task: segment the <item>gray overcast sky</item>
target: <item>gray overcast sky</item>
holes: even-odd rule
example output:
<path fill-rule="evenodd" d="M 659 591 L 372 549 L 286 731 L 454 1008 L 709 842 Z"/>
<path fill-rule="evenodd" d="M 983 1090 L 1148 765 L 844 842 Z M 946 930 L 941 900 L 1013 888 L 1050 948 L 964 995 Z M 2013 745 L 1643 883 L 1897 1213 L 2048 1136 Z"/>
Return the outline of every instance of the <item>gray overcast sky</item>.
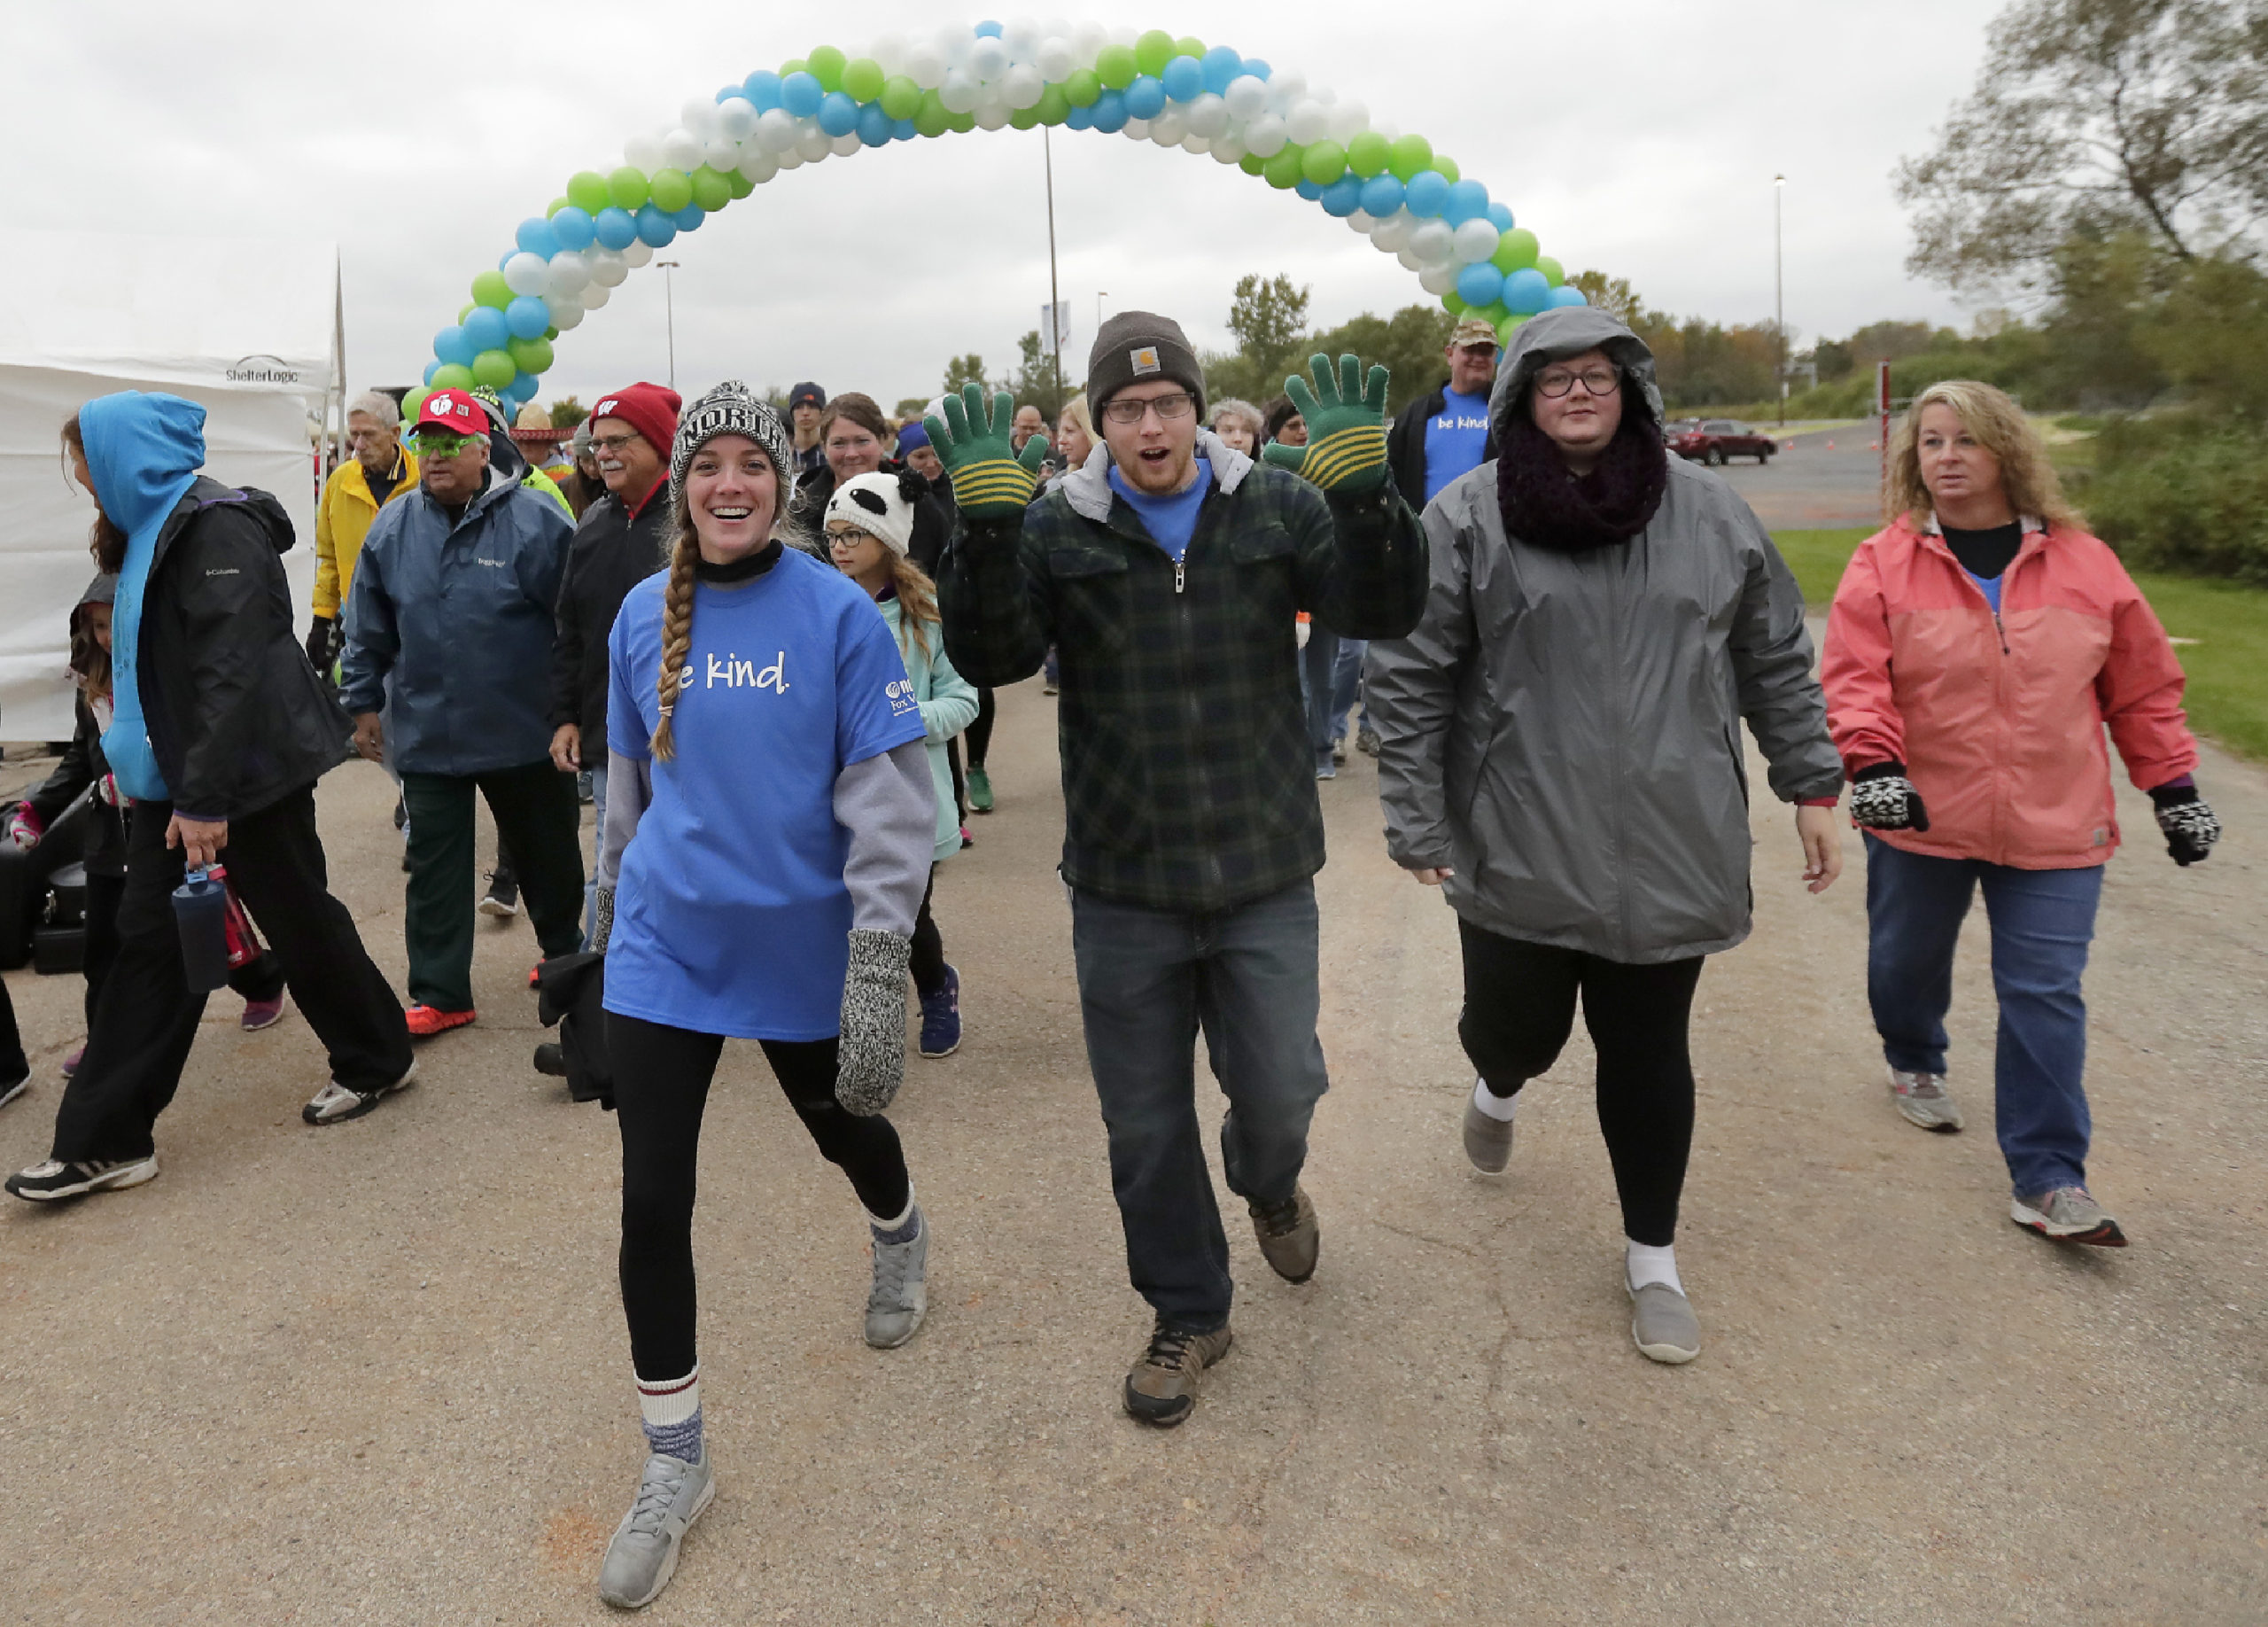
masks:
<path fill-rule="evenodd" d="M 12 212 L 35 224 L 337 240 L 344 268 L 350 385 L 414 381 L 480 271 L 578 168 L 613 167 L 625 136 L 672 123 L 683 101 L 814 47 L 996 14 L 877 1 L 860 6 L 654 0 L 449 8 L 229 3 L 208 8 L 86 1 L 15 10 L 0 86 Z M 1944 291 L 1906 276 L 1907 227 L 1887 178 L 1972 82 L 1992 6 L 1977 0 L 1631 0 L 1626 4 L 1449 6 L 1252 0 L 1231 8 L 1053 6 L 1038 13 L 1169 27 L 1296 69 L 1456 157 L 1567 266 L 1627 276 L 1651 306 L 1736 323 L 1771 315 L 1773 173 L 1785 172 L 1787 318 L 1799 336 L 1838 335 L 1877 317 L 1966 320 Z M 806 378 L 893 401 L 936 390 L 948 356 L 975 350 L 1002 372 L 1048 293 L 1040 134 L 1005 130 L 905 144 L 784 174 L 673 245 L 680 387 L 736 375 L 759 385 Z M 1414 276 L 1319 209 L 1211 160 L 1116 136 L 1059 130 L 1054 144 L 1060 286 L 1076 321 L 1068 355 L 1085 356 L 1099 290 L 1107 310 L 1141 305 L 1179 317 L 1200 346 L 1223 346 L 1231 285 L 1243 272 L 1286 272 L 1311 286 L 1319 324 L 1426 299 Z M 643 269 L 562 342 L 544 393 L 595 391 L 667 370 L 661 275 Z"/>

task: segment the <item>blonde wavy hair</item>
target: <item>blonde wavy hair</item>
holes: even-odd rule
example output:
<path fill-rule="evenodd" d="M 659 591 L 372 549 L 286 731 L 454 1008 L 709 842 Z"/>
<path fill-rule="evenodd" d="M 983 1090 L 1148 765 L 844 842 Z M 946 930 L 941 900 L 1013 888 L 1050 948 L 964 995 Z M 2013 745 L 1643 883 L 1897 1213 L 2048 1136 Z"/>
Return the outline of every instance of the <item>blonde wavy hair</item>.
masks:
<path fill-rule="evenodd" d="M 2078 529 L 2084 525 L 2079 512 L 2065 499 L 2042 440 L 2016 402 L 2000 389 L 1977 380 L 1947 380 L 1932 385 L 1915 397 L 1891 435 L 1883 504 L 1885 521 L 1910 516 L 1919 525 L 1934 512 L 1934 502 L 1922 477 L 1918 440 L 1921 415 L 1933 404 L 1951 408 L 1968 432 L 1998 461 L 2002 487 L 2009 505 L 2020 516 L 2033 516 L 2050 528 Z"/>
<path fill-rule="evenodd" d="M 942 622 L 935 582 L 921 566 L 906 555 L 897 551 L 863 527 L 845 524 L 838 530 L 830 528 L 820 541 L 830 552 L 835 536 L 847 535 L 871 538 L 882 548 L 891 566 L 893 589 L 900 605 L 900 638 L 902 652 L 909 645 L 920 650 L 926 658 L 930 652 L 927 629 Z"/>

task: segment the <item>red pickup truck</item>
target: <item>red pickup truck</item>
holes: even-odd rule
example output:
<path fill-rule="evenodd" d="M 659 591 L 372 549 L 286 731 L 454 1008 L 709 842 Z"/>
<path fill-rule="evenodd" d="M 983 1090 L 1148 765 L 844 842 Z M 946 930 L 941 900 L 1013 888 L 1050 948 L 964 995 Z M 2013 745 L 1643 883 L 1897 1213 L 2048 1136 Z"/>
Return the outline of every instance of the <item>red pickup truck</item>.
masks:
<path fill-rule="evenodd" d="M 1776 449 L 1775 439 L 1735 421 L 1720 419 L 1672 420 L 1663 428 L 1666 448 L 1686 459 L 1704 462 L 1712 466 L 1721 466 L 1732 456 L 1754 456 L 1760 464 L 1767 463 Z"/>

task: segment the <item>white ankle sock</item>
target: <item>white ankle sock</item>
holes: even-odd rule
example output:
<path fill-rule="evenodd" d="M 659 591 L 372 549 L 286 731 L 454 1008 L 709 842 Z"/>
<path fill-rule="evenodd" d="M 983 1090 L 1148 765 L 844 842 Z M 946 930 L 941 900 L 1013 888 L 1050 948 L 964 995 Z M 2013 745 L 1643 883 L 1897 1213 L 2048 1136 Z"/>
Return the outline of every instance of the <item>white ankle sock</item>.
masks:
<path fill-rule="evenodd" d="M 1629 1288 L 1634 1290 L 1656 1282 L 1665 1284 L 1681 1294 L 1684 1292 L 1675 1263 L 1674 1246 L 1649 1246 L 1626 1238 L 1626 1268 Z"/>
<path fill-rule="evenodd" d="M 1500 1097 L 1488 1089 L 1485 1081 L 1477 1078 L 1472 1098 L 1474 1106 L 1486 1116 L 1501 1122 L 1511 1122 L 1519 1096 L 1516 1094 L 1511 1096 Z"/>

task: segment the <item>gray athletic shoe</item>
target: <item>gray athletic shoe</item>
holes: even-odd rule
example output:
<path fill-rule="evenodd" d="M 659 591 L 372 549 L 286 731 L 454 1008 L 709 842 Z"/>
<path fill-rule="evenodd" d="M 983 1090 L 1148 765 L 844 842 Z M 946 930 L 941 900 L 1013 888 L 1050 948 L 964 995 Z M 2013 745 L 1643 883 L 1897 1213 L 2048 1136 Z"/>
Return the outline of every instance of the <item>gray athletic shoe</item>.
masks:
<path fill-rule="evenodd" d="M 912 1242 L 895 1244 L 873 1242 L 873 1280 L 865 1320 L 865 1341 L 874 1349 L 893 1349 L 903 1345 L 915 1335 L 926 1317 L 926 1268 L 932 1233 L 925 1215 L 916 1207 L 919 1229 Z"/>
<path fill-rule="evenodd" d="M 1898 1110 L 1909 1122 L 1926 1130 L 1946 1133 L 1957 1132 L 1964 1126 L 1963 1115 L 1945 1087 L 1945 1075 L 1892 1069 L 1889 1072 L 1889 1086 Z"/>
<path fill-rule="evenodd" d="M 690 1464 L 665 1454 L 651 1454 L 645 1464 L 638 1493 L 609 1545 L 600 1576 L 600 1594 L 604 1602 L 619 1608 L 636 1609 L 649 1604 L 664 1591 L 673 1573 L 684 1534 L 713 1498 L 714 1481 L 704 1447 L 701 1462 Z"/>
<path fill-rule="evenodd" d="M 2011 1216 L 2015 1223 L 2053 1240 L 2110 1247 L 2124 1247 L 2128 1242 L 2116 1219 L 2095 1202 L 2082 1186 L 2059 1187 L 2043 1195 L 2012 1199 Z"/>
<path fill-rule="evenodd" d="M 369 1092 L 357 1092 L 332 1079 L 302 1108 L 303 1121 L 314 1126 L 345 1122 L 372 1111 L 385 1097 L 411 1085 L 416 1071 L 416 1059 L 398 1079 Z"/>
<path fill-rule="evenodd" d="M 1462 1131 L 1464 1149 L 1475 1170 L 1490 1176 L 1503 1173 L 1508 1166 L 1514 1142 L 1514 1122 L 1496 1119 L 1483 1112 L 1469 1096 L 1464 1109 Z"/>
<path fill-rule="evenodd" d="M 1671 1366 L 1692 1361 L 1699 1352 L 1699 1335 L 1697 1317 L 1684 1294 L 1666 1284 L 1656 1282 L 1629 1290 L 1634 1303 L 1633 1338 L 1642 1354 L 1653 1360 Z"/>

